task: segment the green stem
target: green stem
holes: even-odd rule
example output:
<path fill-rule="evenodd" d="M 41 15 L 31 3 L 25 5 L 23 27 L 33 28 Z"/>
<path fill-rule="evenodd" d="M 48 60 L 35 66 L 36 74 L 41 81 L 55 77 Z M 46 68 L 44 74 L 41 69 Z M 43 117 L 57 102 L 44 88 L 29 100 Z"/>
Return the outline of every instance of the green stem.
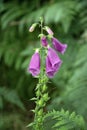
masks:
<path fill-rule="evenodd" d="M 43 34 L 43 19 L 44 18 L 40 17 L 40 22 L 41 30 L 41 34 Z"/>

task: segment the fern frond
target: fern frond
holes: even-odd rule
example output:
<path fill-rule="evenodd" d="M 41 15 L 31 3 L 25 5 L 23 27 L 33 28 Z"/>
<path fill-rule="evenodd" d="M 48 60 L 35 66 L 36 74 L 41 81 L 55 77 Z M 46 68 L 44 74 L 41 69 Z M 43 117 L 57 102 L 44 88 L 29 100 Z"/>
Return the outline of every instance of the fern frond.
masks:
<path fill-rule="evenodd" d="M 26 12 L 19 7 L 17 6 L 15 7 L 14 7 L 8 11 L 6 12 L 8 13 L 3 14 L 2 18 L 1 19 L 2 28 L 4 29 L 5 28 L 9 25 L 7 24 L 11 24 L 12 21 L 15 20 L 21 16 Z"/>
<path fill-rule="evenodd" d="M 84 129 L 85 124 L 83 118 L 80 116 L 75 114 L 75 112 L 74 112 L 70 114 L 69 111 L 65 111 L 62 109 L 61 111 L 57 111 L 53 110 L 52 112 L 47 113 L 44 117 L 44 124 L 43 122 L 44 126 L 44 130 L 75 130 L 73 129 L 78 130 L 84 130 L 85 128 Z"/>

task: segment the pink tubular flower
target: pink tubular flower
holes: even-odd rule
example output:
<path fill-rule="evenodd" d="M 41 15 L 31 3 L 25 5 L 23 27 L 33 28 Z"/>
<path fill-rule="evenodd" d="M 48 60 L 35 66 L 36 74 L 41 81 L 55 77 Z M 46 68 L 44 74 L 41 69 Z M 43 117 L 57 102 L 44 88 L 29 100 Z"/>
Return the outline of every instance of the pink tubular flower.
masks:
<path fill-rule="evenodd" d="M 45 26 L 45 28 L 48 33 L 48 34 L 53 35 L 54 34 L 52 30 L 47 26 Z"/>
<path fill-rule="evenodd" d="M 47 42 L 46 36 L 42 36 L 41 39 L 42 44 L 43 46 L 47 46 L 48 44 L 48 40 Z"/>
<path fill-rule="evenodd" d="M 48 76 L 48 77 L 52 78 L 59 69 L 62 63 L 61 59 L 59 58 L 57 54 L 54 50 L 54 48 L 53 50 L 50 46 L 48 49 L 48 53 L 46 59 L 46 72 Z"/>
<path fill-rule="evenodd" d="M 66 52 L 67 44 L 62 44 L 59 40 L 54 37 L 53 36 L 52 41 L 53 45 L 56 50 L 63 54 L 64 54 L 65 50 Z"/>
<path fill-rule="evenodd" d="M 38 52 L 36 51 L 33 55 L 31 59 L 30 64 L 28 69 L 33 76 L 37 76 L 40 72 L 40 56 Z"/>

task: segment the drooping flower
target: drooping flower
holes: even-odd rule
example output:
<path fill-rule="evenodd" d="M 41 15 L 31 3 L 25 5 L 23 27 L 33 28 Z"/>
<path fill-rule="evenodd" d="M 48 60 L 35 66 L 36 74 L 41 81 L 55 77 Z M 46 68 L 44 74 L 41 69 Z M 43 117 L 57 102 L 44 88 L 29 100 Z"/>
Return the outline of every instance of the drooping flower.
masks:
<path fill-rule="evenodd" d="M 37 23 L 34 23 L 34 25 L 33 23 L 29 29 L 29 32 L 33 32 L 35 28 L 37 25 Z"/>
<path fill-rule="evenodd" d="M 43 35 L 41 38 L 42 45 L 46 47 L 48 44 L 48 40 L 47 42 L 46 36 Z"/>
<path fill-rule="evenodd" d="M 59 57 L 55 51 L 55 50 L 50 47 L 48 47 L 48 53 L 46 59 L 46 73 L 48 76 L 48 77 L 52 78 L 59 69 L 62 63 L 61 59 Z"/>
<path fill-rule="evenodd" d="M 40 72 L 40 56 L 38 50 L 33 54 L 33 55 L 31 59 L 30 64 L 28 69 L 33 76 L 37 76 Z"/>
<path fill-rule="evenodd" d="M 48 77 L 52 78 L 54 76 L 55 72 L 53 69 L 48 56 L 46 58 L 46 73 Z"/>
<path fill-rule="evenodd" d="M 54 34 L 52 30 L 47 26 L 45 26 L 45 28 L 49 35 L 53 35 Z"/>
<path fill-rule="evenodd" d="M 52 42 L 55 49 L 61 53 L 64 54 L 65 50 L 66 52 L 67 44 L 62 44 L 59 40 L 54 37 L 52 37 Z"/>

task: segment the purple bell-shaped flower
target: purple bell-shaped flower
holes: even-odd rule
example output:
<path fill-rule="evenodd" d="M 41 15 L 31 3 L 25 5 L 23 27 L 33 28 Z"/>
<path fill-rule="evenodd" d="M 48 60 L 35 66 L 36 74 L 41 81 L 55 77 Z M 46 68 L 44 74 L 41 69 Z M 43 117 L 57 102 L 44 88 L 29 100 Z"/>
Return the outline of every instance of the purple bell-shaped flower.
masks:
<path fill-rule="evenodd" d="M 66 52 L 67 44 L 62 44 L 59 40 L 54 37 L 52 37 L 52 42 L 55 49 L 61 53 L 64 54 L 65 50 Z"/>
<path fill-rule="evenodd" d="M 52 78 L 59 69 L 62 63 L 61 59 L 59 57 L 55 51 L 55 50 L 50 47 L 48 47 L 48 53 L 46 59 L 46 73 L 48 77 Z"/>
<path fill-rule="evenodd" d="M 40 72 L 40 56 L 38 50 L 32 55 L 32 56 L 29 67 L 28 69 L 30 73 L 34 76 L 37 76 Z"/>

